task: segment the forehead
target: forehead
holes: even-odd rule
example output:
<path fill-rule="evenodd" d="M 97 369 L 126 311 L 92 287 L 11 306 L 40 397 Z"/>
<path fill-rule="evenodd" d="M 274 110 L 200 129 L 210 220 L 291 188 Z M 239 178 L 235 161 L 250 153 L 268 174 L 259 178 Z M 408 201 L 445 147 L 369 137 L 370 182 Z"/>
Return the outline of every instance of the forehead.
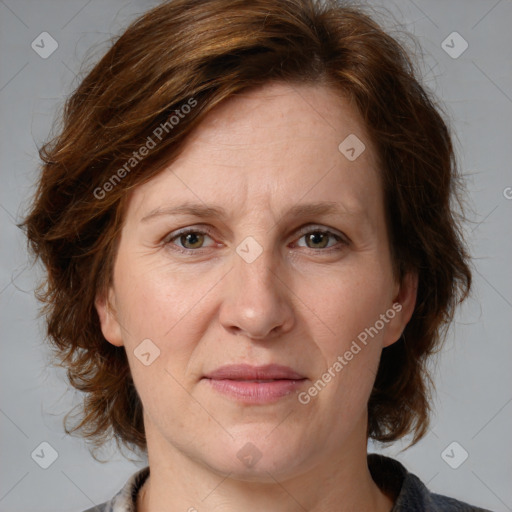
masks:
<path fill-rule="evenodd" d="M 173 205 L 182 201 L 224 204 L 238 211 L 255 207 L 266 207 L 279 214 L 284 202 L 294 204 L 302 200 L 339 202 L 347 211 L 362 210 L 367 203 L 375 200 L 380 187 L 375 154 L 362 119 L 353 105 L 337 91 L 321 85 L 305 85 L 277 83 L 268 85 L 232 97 L 215 107 L 189 137 L 181 154 L 166 170 L 134 191 L 133 206 L 142 217 L 157 206 Z M 365 148 L 355 160 L 347 159 L 347 144 L 359 152 L 363 143 Z"/>
<path fill-rule="evenodd" d="M 224 156 L 232 160 L 236 155 L 243 159 L 246 154 L 259 151 L 260 158 L 271 160 L 276 152 L 288 149 L 294 154 L 310 155 L 313 159 L 319 156 L 340 156 L 338 144 L 350 135 L 356 135 L 366 143 L 370 143 L 362 118 L 348 97 L 338 91 L 324 85 L 292 84 L 277 82 L 237 94 L 215 107 L 189 137 L 186 146 L 189 156 L 198 154 L 200 145 L 202 154 L 206 151 L 221 162 Z M 365 156 L 372 157 L 369 151 Z"/>

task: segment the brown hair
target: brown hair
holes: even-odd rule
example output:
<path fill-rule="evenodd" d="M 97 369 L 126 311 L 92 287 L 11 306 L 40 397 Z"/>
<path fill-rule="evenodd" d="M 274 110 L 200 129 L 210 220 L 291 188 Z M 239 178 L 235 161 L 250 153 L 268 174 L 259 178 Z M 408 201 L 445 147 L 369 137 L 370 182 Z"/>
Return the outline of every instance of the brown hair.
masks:
<path fill-rule="evenodd" d="M 387 443 L 414 431 L 413 445 L 425 435 L 429 421 L 431 379 L 425 364 L 428 357 L 438 351 L 457 304 L 467 296 L 471 283 L 471 274 L 453 199 L 460 198 L 460 185 L 449 132 L 435 104 L 416 79 L 416 72 L 404 48 L 359 8 L 311 0 L 175 0 L 157 6 L 132 23 L 84 79 L 66 102 L 61 133 L 42 147 L 39 154 L 44 164 L 34 203 L 24 223 L 31 248 L 47 268 L 47 278 L 37 294 L 44 303 L 48 335 L 73 387 L 85 393 L 81 422 L 68 432 L 79 431 L 99 448 L 113 433 L 117 443 L 145 452 L 146 444 L 141 403 L 131 376 L 124 347 L 116 347 L 104 340 L 94 305 L 95 296 L 108 288 L 128 192 L 157 174 L 177 156 L 189 134 L 213 107 L 236 93 L 274 81 L 328 85 L 351 98 L 361 114 L 380 159 L 394 268 L 400 280 L 411 269 L 419 274 L 417 305 L 401 339 L 383 350 L 375 384 L 368 403 L 368 437 Z M 152 147 L 140 158 L 142 146 Z"/>

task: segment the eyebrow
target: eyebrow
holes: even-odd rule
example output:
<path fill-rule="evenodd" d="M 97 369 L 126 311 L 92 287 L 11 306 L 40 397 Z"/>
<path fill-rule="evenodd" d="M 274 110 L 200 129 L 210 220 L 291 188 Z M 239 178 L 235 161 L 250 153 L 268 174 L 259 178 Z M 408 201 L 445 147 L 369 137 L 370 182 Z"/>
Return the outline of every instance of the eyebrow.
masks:
<path fill-rule="evenodd" d="M 218 218 L 223 220 L 228 217 L 226 210 L 220 206 L 214 205 L 209 206 L 204 204 L 188 202 L 177 206 L 158 208 L 151 211 L 141 219 L 141 222 L 147 222 L 156 218 L 164 216 L 183 215 L 188 215 L 200 218 Z M 314 202 L 316 203 L 298 204 L 290 208 L 284 215 L 285 218 L 292 218 L 304 216 L 325 215 L 356 215 L 359 213 L 364 213 L 364 211 L 356 211 L 350 210 L 335 202 Z"/>

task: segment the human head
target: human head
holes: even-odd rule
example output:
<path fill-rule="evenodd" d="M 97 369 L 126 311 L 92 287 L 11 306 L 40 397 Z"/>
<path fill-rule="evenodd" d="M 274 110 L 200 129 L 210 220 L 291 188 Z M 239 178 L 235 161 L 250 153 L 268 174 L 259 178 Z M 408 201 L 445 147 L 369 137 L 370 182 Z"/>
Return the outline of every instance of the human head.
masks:
<path fill-rule="evenodd" d="M 457 179 L 449 133 L 439 113 L 417 81 L 407 56 L 398 44 L 358 10 L 329 3 L 325 7 L 310 1 L 212 1 L 205 2 L 175 1 L 160 5 L 135 22 L 82 82 L 67 102 L 62 133 L 41 151 L 44 166 L 37 197 L 26 223 L 32 247 L 48 268 L 48 281 L 44 298 L 48 305 L 48 333 L 68 368 L 71 384 L 87 393 L 83 432 L 100 441 L 111 427 L 123 442 L 144 449 L 145 443 L 141 404 L 134 388 L 124 350 L 105 342 L 94 306 L 97 295 L 109 287 L 128 194 L 152 178 L 177 157 L 189 136 L 215 106 L 238 93 L 278 80 L 291 84 L 327 84 L 349 100 L 359 113 L 380 161 L 393 268 L 399 281 L 411 270 L 419 275 L 416 307 L 401 339 L 384 350 L 368 408 L 368 435 L 378 441 L 392 441 L 414 430 L 416 441 L 424 434 L 428 421 L 428 398 L 425 359 L 438 346 L 455 305 L 469 288 L 470 275 L 452 208 Z M 148 137 L 157 138 L 163 136 L 153 148 L 148 147 Z M 149 149 L 145 156 L 139 153 L 143 145 Z M 123 167 L 132 157 L 137 161 Z"/>

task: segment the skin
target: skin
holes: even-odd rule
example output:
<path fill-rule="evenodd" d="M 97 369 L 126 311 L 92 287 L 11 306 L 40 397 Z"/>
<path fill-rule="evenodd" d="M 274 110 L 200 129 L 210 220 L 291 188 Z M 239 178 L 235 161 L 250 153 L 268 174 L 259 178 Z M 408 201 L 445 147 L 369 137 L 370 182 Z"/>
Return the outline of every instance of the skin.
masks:
<path fill-rule="evenodd" d="M 105 339 L 117 346 L 124 346 L 138 393 L 142 400 L 151 474 L 138 499 L 138 511 L 149 512 L 164 510 L 316 512 L 366 510 L 390 512 L 394 497 L 385 495 L 372 479 L 367 464 L 367 407 L 382 349 L 398 340 L 413 312 L 418 278 L 410 274 L 399 284 L 393 274 L 376 153 L 356 108 L 338 93 L 322 85 L 292 85 L 274 83 L 229 99 L 216 107 L 190 137 L 182 154 L 167 169 L 133 191 L 127 209 L 114 268 L 113 285 L 105 296 L 97 296 L 96 305 Z M 396 302 L 403 307 L 306 406 L 298 402 L 295 392 L 271 404 L 243 404 L 216 391 L 201 377 L 207 372 L 229 363 L 267 364 L 277 363 L 289 366 L 307 378 L 300 390 L 308 390 L 365 329 L 373 325 Z M 227 218 L 159 215 L 143 220 L 151 212 L 189 202 L 221 206 L 227 210 Z M 286 211 L 298 204 L 332 201 L 343 211 L 337 215 L 305 215 L 287 218 Z M 350 134 L 356 134 L 367 148 L 355 161 L 349 161 L 337 147 Z M 138 345 L 148 337 L 160 350 L 159 356 L 147 367 L 133 354 Z M 249 264 L 235 250 L 250 235 L 264 251 Z M 250 441 L 262 456 L 251 468 L 241 463 L 236 453 Z M 345 244 L 332 235 L 326 238 L 305 236 L 323 229 L 345 237 Z M 177 236 L 177 229 L 194 227 L 197 239 Z"/>

